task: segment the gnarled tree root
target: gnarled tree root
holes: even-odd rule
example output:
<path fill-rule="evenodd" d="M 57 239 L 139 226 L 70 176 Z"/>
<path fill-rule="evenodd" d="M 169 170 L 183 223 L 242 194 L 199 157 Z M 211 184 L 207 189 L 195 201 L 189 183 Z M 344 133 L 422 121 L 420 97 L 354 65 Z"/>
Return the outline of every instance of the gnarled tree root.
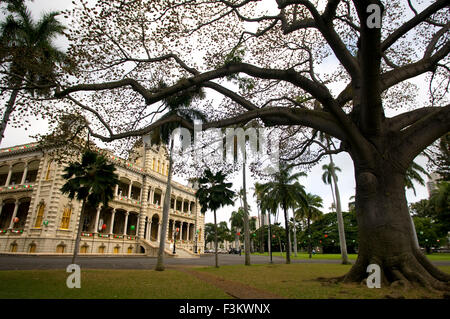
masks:
<path fill-rule="evenodd" d="M 441 291 L 450 292 L 450 275 L 441 271 L 432 264 L 419 250 L 393 257 L 370 258 L 360 255 L 354 265 L 348 273 L 342 277 L 328 278 L 318 278 L 319 281 L 354 283 L 359 283 L 364 282 L 368 276 L 367 267 L 370 264 L 376 264 L 380 266 L 381 272 L 381 285 L 385 287 L 389 286 L 395 288 L 409 289 L 417 285 L 425 288 L 430 291 L 435 292 Z"/>

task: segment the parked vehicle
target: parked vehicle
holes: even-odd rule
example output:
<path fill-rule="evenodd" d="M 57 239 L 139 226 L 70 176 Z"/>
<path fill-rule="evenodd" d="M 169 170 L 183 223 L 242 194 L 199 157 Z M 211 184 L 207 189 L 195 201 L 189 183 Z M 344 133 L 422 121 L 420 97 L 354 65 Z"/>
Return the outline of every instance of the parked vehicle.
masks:
<path fill-rule="evenodd" d="M 231 254 L 239 254 L 239 250 L 235 248 L 231 248 L 228 253 Z"/>

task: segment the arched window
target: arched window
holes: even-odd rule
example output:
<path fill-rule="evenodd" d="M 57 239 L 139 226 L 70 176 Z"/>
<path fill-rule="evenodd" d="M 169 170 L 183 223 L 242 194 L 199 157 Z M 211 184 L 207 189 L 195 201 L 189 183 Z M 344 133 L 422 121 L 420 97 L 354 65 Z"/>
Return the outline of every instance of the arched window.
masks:
<path fill-rule="evenodd" d="M 65 245 L 61 244 L 59 244 L 56 248 L 56 253 L 60 253 L 60 254 L 64 253 L 65 249 Z"/>
<path fill-rule="evenodd" d="M 31 243 L 29 246 L 29 253 L 35 253 L 36 251 L 36 245 L 35 243 Z"/>
<path fill-rule="evenodd" d="M 61 224 L 60 228 L 63 229 L 69 229 L 70 219 L 72 211 L 72 209 L 71 207 L 68 207 L 64 208 L 63 214 L 61 222 Z"/>
<path fill-rule="evenodd" d="M 18 244 L 14 242 L 14 244 L 13 242 L 10 246 L 10 252 L 17 252 Z"/>
<path fill-rule="evenodd" d="M 160 173 L 160 160 L 158 160 L 157 172 Z"/>
<path fill-rule="evenodd" d="M 50 178 L 51 174 L 51 166 L 53 161 L 50 159 L 48 162 L 46 173 L 45 179 L 47 182 Z"/>
<path fill-rule="evenodd" d="M 36 222 L 34 227 L 36 228 L 40 228 L 43 220 L 45 207 L 45 203 L 40 203 L 38 208 Z"/>
<path fill-rule="evenodd" d="M 155 170 L 156 160 L 157 159 L 153 158 L 152 169 L 153 170 Z"/>

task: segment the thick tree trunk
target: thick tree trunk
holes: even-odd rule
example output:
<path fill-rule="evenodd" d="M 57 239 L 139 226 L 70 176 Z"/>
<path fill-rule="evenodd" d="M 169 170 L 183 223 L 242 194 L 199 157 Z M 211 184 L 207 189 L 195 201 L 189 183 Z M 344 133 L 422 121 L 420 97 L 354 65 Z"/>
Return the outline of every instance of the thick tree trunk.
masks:
<path fill-rule="evenodd" d="M 81 235 L 84 221 L 84 214 L 86 202 L 86 200 L 84 200 L 83 199 L 82 204 L 80 215 L 78 226 L 77 236 L 76 237 L 74 250 L 72 260 L 72 264 L 75 264 L 77 256 L 78 256 L 79 248 L 81 239 Z"/>
<path fill-rule="evenodd" d="M 167 183 L 165 196 L 164 201 L 162 217 L 162 221 L 159 246 L 157 261 L 155 268 L 156 271 L 162 271 L 165 269 L 164 262 L 164 256 L 165 244 L 167 229 L 169 218 L 169 214 L 171 194 L 171 186 L 172 172 L 173 160 L 172 156 L 173 146 L 173 140 L 171 140 L 171 144 L 169 152 L 169 166 Z M 175 240 L 174 243 L 175 246 Z"/>
<path fill-rule="evenodd" d="M 417 246 L 415 242 L 413 226 L 411 222 L 405 195 L 404 174 L 393 168 L 391 162 L 379 160 L 379 168 L 370 171 L 356 168 L 356 207 L 359 237 L 359 247 L 358 258 L 355 264 L 343 278 L 346 282 L 360 282 L 368 277 L 367 268 L 368 264 L 377 264 L 381 267 L 382 286 L 398 282 L 403 285 L 409 286 L 413 283 L 418 283 L 425 287 L 443 290 L 450 290 L 450 275 L 442 272 L 429 262 Z"/>

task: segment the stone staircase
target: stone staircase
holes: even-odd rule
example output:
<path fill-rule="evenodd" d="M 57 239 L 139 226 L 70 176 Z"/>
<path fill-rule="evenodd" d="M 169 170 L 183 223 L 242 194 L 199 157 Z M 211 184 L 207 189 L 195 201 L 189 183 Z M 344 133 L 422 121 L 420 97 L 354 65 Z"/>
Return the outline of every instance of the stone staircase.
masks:
<path fill-rule="evenodd" d="M 197 258 L 201 257 L 199 255 L 192 252 L 184 248 L 178 247 L 176 247 L 176 252 L 175 257 L 180 258 Z"/>
<path fill-rule="evenodd" d="M 201 257 L 197 254 L 194 254 L 194 253 L 184 248 L 180 247 L 176 247 L 176 254 L 174 255 L 169 243 L 166 243 L 164 253 L 165 251 L 165 257 L 186 258 L 196 258 Z M 157 257 L 158 252 L 159 248 L 159 242 L 154 241 L 154 242 L 149 241 L 144 239 L 140 239 L 140 243 L 142 247 L 143 245 L 146 251 L 145 254 L 148 256 Z"/>
<path fill-rule="evenodd" d="M 159 248 L 159 243 L 157 242 L 151 242 L 147 240 L 144 239 L 140 239 L 140 245 L 144 247 L 146 251 L 145 254 L 148 256 L 157 257 Z M 166 245 L 164 250 L 165 256 L 166 257 L 176 257 L 169 248 L 167 244 Z"/>

